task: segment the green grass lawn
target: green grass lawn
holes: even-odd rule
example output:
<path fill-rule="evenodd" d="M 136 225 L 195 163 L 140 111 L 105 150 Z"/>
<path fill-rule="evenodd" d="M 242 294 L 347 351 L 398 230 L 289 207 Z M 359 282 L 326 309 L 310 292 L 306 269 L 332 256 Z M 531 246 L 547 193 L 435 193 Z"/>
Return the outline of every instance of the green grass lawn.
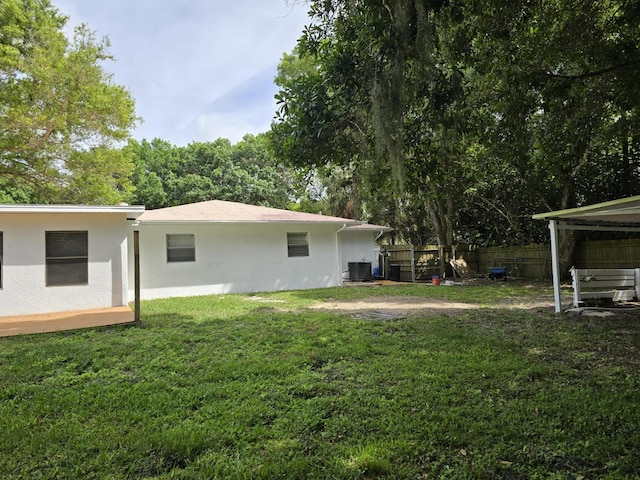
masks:
<path fill-rule="evenodd" d="M 0 479 L 175 478 L 446 479 L 640 479 L 640 319 L 627 314 L 611 318 L 554 315 L 551 309 L 509 309 L 509 305 L 551 296 L 551 289 L 506 282 L 486 286 L 436 287 L 424 285 L 372 288 L 345 288 L 264 294 L 259 298 L 237 295 L 201 297 L 142 302 L 142 326 L 106 328 L 0 339 Z M 352 314 L 309 309 L 318 301 L 358 299 L 380 294 L 416 296 L 482 304 L 480 308 L 455 313 L 417 314 L 395 320 L 356 319 Z"/>

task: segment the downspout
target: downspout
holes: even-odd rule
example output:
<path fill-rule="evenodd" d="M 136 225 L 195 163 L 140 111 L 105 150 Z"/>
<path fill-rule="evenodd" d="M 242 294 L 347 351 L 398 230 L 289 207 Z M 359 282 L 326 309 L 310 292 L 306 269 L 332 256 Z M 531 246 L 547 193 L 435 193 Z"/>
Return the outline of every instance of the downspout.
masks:
<path fill-rule="evenodd" d="M 377 251 L 377 259 L 378 271 L 378 275 L 384 277 L 384 257 L 381 258 L 383 258 L 383 262 L 382 266 L 380 263 L 381 253 L 382 249 L 378 246 L 377 245 L 377 249 L 378 250 L 374 249 L 374 255 Z M 378 240 L 385 232 L 384 230 L 381 230 L 378 234 L 374 239 L 374 245 L 376 245 Z M 640 298 L 640 295 L 637 297 Z M 375 280 L 375 275 L 374 278 Z"/>
<path fill-rule="evenodd" d="M 343 286 L 342 273 L 342 262 L 341 247 L 339 234 L 347 228 L 347 224 L 343 224 L 341 228 L 336 231 L 337 258 L 338 264 L 337 263 L 338 279 L 338 286 Z"/>

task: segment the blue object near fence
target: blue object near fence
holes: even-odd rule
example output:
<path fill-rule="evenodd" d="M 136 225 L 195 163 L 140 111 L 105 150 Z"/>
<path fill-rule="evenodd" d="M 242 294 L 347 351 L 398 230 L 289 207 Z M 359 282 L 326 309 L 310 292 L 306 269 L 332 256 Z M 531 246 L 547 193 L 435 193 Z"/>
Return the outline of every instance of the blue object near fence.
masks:
<path fill-rule="evenodd" d="M 507 278 L 507 268 L 505 267 L 490 267 L 489 270 L 490 271 L 489 275 L 490 279 L 494 280 L 497 279 L 502 279 L 506 280 Z"/>
<path fill-rule="evenodd" d="M 373 267 L 373 278 L 376 279 L 381 279 L 383 278 L 380 272 L 380 268 L 378 267 Z"/>

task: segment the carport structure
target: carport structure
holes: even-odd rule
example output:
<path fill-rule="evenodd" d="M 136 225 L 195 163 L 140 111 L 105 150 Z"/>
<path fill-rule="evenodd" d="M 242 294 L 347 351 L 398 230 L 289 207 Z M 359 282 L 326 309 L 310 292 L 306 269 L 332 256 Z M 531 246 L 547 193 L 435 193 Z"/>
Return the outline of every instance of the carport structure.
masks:
<path fill-rule="evenodd" d="M 534 220 L 548 220 L 551 240 L 552 270 L 554 290 L 555 313 L 561 313 L 559 252 L 558 245 L 558 234 L 560 230 L 618 231 L 640 232 L 640 196 L 635 196 L 572 209 L 561 210 L 533 215 Z"/>

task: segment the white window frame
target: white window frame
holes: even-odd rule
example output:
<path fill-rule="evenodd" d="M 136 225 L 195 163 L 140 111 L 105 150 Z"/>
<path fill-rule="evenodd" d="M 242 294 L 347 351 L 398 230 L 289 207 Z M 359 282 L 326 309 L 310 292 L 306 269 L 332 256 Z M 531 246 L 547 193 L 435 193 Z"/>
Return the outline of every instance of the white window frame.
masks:
<path fill-rule="evenodd" d="M 88 274 L 88 231 L 45 231 L 45 262 L 46 266 L 45 279 L 45 286 L 50 287 L 88 285 L 89 281 Z M 51 251 L 49 240 L 53 235 L 81 235 L 80 250 L 73 252 L 59 252 Z M 70 272 L 79 278 L 76 280 L 67 280 L 64 275 L 57 277 L 54 275 L 61 269 L 53 267 L 62 267 L 65 265 L 70 265 Z"/>
<path fill-rule="evenodd" d="M 310 243 L 309 238 L 309 232 L 287 232 L 287 252 L 289 258 L 298 257 L 308 257 L 310 251 L 309 247 Z"/>
<path fill-rule="evenodd" d="M 196 258 L 196 253 L 195 234 L 166 234 L 166 259 L 167 263 L 195 262 Z"/>

